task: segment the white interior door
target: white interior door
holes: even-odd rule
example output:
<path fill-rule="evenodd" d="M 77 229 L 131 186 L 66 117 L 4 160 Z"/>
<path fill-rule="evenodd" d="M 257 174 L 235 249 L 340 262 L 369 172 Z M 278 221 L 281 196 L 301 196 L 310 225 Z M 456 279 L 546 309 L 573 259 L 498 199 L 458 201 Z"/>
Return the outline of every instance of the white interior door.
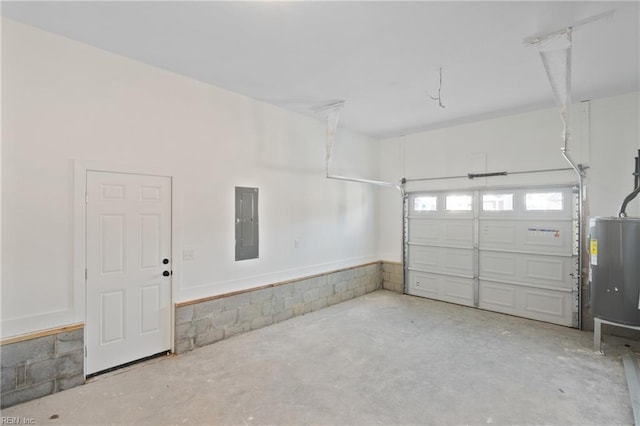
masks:
<path fill-rule="evenodd" d="M 86 278 L 87 291 L 86 318 L 86 336 L 87 342 L 86 361 L 87 375 L 171 349 L 171 177 L 88 171 L 87 176 L 86 235 L 87 239 Z"/>

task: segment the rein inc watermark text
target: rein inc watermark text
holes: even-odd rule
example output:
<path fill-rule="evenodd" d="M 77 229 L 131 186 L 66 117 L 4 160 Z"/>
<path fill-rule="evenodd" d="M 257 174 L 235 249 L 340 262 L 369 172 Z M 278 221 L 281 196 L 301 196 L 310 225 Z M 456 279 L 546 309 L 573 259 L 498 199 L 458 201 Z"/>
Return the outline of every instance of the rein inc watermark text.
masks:
<path fill-rule="evenodd" d="M 36 421 L 32 418 L 27 417 L 23 417 L 13 416 L 15 417 L 7 416 L 1 416 L 0 419 L 0 424 L 5 425 L 34 425 Z"/>

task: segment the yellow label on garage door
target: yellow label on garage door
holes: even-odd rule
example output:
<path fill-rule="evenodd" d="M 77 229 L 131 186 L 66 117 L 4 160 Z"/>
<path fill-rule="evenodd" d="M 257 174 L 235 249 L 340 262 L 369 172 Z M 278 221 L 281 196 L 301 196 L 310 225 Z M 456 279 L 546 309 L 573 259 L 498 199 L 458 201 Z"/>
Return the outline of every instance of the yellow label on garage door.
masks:
<path fill-rule="evenodd" d="M 590 251 L 591 255 L 597 255 L 598 253 L 598 244 L 597 240 L 592 239 L 590 242 Z"/>

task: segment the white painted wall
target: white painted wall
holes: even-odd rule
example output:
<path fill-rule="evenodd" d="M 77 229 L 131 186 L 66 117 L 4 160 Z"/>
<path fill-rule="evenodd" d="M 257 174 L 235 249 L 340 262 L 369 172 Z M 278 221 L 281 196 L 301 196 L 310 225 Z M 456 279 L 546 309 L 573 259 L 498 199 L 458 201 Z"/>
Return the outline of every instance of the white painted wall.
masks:
<path fill-rule="evenodd" d="M 639 92 L 625 95 L 591 101 L 591 163 L 592 169 L 588 174 L 589 217 L 616 216 L 624 199 L 633 189 L 633 179 L 632 175 L 634 166 L 633 157 L 637 156 L 640 148 L 640 99 Z M 640 196 L 628 204 L 627 213 L 631 216 L 640 216 Z"/>
<path fill-rule="evenodd" d="M 85 308 L 73 285 L 74 263 L 74 161 L 116 165 L 132 171 L 167 170 L 174 176 L 174 253 L 194 249 L 195 260 L 174 259 L 174 301 L 184 301 L 379 259 L 376 252 L 376 189 L 363 184 L 326 180 L 324 171 L 326 126 L 323 121 L 302 116 L 5 19 L 2 24 L 2 337 L 83 321 Z M 260 188 L 260 259 L 234 262 L 234 186 L 254 186 Z M 335 142 L 335 172 L 363 177 L 374 175 L 378 160 L 370 138 L 340 129 Z"/>
<path fill-rule="evenodd" d="M 379 178 L 389 180 L 458 176 L 473 173 L 563 168 L 568 166 L 560 154 L 562 122 L 556 108 L 542 110 L 430 131 L 379 141 Z M 635 157 L 640 144 L 640 101 L 638 91 L 624 95 L 576 104 L 572 106 L 572 141 L 569 146 L 569 152 L 575 162 L 589 166 L 586 179 L 587 197 L 586 212 L 588 216 L 616 216 L 624 197 L 632 190 L 632 175 Z M 529 174 L 470 180 L 466 178 L 407 183 L 407 191 L 467 188 L 471 187 L 575 183 L 577 179 L 573 172 L 553 172 L 541 174 Z M 378 251 L 383 260 L 400 261 L 402 252 L 402 211 L 398 195 L 388 191 L 381 191 L 378 201 L 379 216 Z M 628 215 L 640 215 L 640 198 L 629 204 Z"/>
<path fill-rule="evenodd" d="M 82 299 L 73 285 L 74 263 L 74 160 L 112 164 L 129 170 L 168 170 L 174 177 L 174 251 L 194 250 L 194 261 L 174 260 L 174 301 L 184 301 L 378 259 L 401 260 L 401 198 L 396 190 L 324 179 L 325 123 L 74 42 L 3 18 L 2 23 L 2 337 L 68 324 L 84 319 Z M 461 175 L 472 172 L 567 167 L 560 155 L 561 122 L 554 108 L 374 142 L 366 137 L 339 128 L 334 151 L 334 173 L 383 180 Z M 587 173 L 588 208 L 591 215 L 614 215 L 631 187 L 632 160 L 640 146 L 638 92 L 590 102 L 590 122 L 584 116 L 585 105 L 574 106 L 572 156 L 591 167 Z M 234 262 L 234 186 L 260 187 L 261 259 Z M 546 175 L 525 175 L 475 180 L 462 179 L 408 184 L 408 190 L 575 182 L 574 174 L 565 172 Z M 640 215 L 640 199 L 631 203 L 629 213 Z"/>

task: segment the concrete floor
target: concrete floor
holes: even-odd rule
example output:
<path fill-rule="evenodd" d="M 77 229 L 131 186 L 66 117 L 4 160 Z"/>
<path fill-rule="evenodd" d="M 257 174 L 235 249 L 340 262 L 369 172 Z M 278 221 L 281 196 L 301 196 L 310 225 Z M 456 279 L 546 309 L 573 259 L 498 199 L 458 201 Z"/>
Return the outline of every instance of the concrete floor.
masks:
<path fill-rule="evenodd" d="M 290 424 L 632 424 L 634 419 L 620 355 L 640 351 L 639 343 L 605 336 L 603 357 L 592 353 L 592 333 L 384 291 L 379 291 L 316 312 L 226 340 L 178 357 L 162 358 L 99 377 L 86 385 L 3 410 L 1 416 L 18 416 L 34 419 L 36 424 L 232 424 L 237 425 Z"/>

